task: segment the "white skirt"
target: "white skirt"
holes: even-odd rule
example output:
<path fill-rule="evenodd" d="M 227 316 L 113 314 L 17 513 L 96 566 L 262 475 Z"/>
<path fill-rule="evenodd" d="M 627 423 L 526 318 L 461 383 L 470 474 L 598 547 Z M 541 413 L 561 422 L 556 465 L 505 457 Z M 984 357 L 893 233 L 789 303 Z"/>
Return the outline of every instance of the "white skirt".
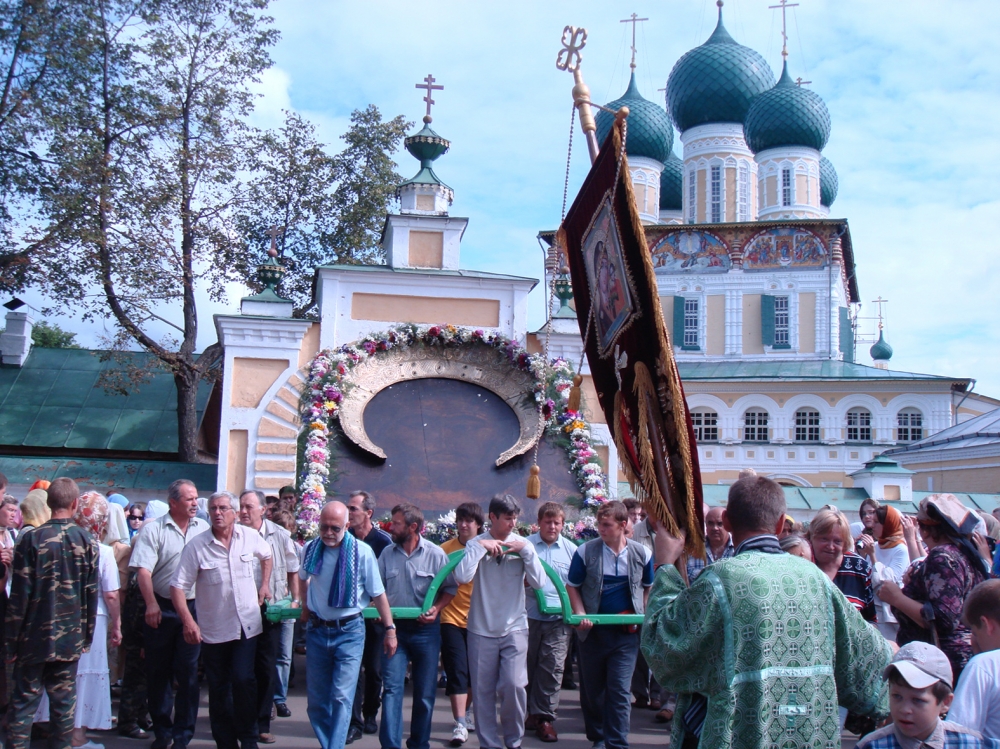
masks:
<path fill-rule="evenodd" d="M 108 730 L 112 728 L 112 709 L 107 652 L 107 638 L 108 616 L 100 613 L 96 618 L 93 642 L 89 651 L 83 654 L 79 661 L 76 680 L 77 700 L 74 726 L 94 730 Z M 49 702 L 47 694 L 43 691 L 42 698 L 34 717 L 34 722 L 48 722 L 50 718 L 49 713 Z"/>

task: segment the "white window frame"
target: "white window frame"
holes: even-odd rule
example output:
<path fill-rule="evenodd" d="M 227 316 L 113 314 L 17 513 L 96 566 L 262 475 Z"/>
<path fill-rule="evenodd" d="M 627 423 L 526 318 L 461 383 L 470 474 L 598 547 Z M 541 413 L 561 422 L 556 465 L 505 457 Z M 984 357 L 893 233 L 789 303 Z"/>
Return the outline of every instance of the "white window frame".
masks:
<path fill-rule="evenodd" d="M 789 295 L 774 295 L 774 347 L 791 348 L 791 301 Z M 783 305 L 784 309 L 779 309 L 779 303 Z"/>
<path fill-rule="evenodd" d="M 682 348 L 699 348 L 700 338 L 700 300 L 696 297 L 684 297 L 684 304 L 683 335 Z"/>
<path fill-rule="evenodd" d="M 716 443 L 719 439 L 718 413 L 710 408 L 703 407 L 694 409 L 691 412 L 692 423 L 695 435 L 696 441 L 700 443 Z"/>
<path fill-rule="evenodd" d="M 748 164 L 744 161 L 740 161 L 738 165 L 738 195 L 737 220 L 741 222 L 749 221 L 750 209 L 750 197 L 749 176 L 750 170 Z"/>
<path fill-rule="evenodd" d="M 872 414 L 868 409 L 861 407 L 856 407 L 848 410 L 846 417 L 846 441 L 857 443 L 872 443 Z"/>
<path fill-rule="evenodd" d="M 757 443 L 765 443 L 769 441 L 769 415 L 766 410 L 759 408 L 748 408 L 743 415 L 743 423 L 742 434 L 744 442 Z"/>
<path fill-rule="evenodd" d="M 795 435 L 794 442 L 804 444 L 815 444 L 820 442 L 820 425 L 821 417 L 819 411 L 810 407 L 804 407 L 796 410 L 794 415 L 795 427 Z"/>
<path fill-rule="evenodd" d="M 724 212 L 723 195 L 724 191 L 723 178 L 723 168 L 722 164 L 711 164 L 709 168 L 710 182 L 709 189 L 710 219 L 710 223 L 722 223 L 724 219 Z"/>
<path fill-rule="evenodd" d="M 781 199 L 783 208 L 794 204 L 794 184 L 792 167 L 787 166 L 783 166 L 780 173 L 781 183 Z"/>
<path fill-rule="evenodd" d="M 688 173 L 688 223 L 692 224 L 696 223 L 697 217 L 697 169 L 691 169 Z"/>
<path fill-rule="evenodd" d="M 924 438 L 923 414 L 920 410 L 913 407 L 902 409 L 897 413 L 896 442 L 915 442 Z"/>

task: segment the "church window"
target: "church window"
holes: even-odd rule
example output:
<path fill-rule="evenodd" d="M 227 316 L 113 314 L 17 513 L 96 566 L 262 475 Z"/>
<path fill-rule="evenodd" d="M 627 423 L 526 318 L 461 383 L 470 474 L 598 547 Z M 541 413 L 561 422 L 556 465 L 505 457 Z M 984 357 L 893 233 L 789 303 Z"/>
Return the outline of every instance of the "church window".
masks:
<path fill-rule="evenodd" d="M 699 303 L 698 299 L 686 298 L 684 301 L 684 313 L 683 348 L 697 348 L 699 336 Z"/>
<path fill-rule="evenodd" d="M 805 408 L 795 411 L 795 442 L 820 442 L 820 414 L 816 409 Z"/>
<path fill-rule="evenodd" d="M 721 171 L 722 169 L 720 165 L 713 165 L 711 168 L 711 223 L 720 223 L 722 220 L 722 182 Z"/>
<path fill-rule="evenodd" d="M 749 180 L 749 169 L 746 162 L 741 161 L 738 170 L 738 216 L 737 220 L 742 222 L 749 220 L 750 191 Z"/>
<path fill-rule="evenodd" d="M 688 174 L 688 223 L 696 223 L 696 218 L 697 196 L 696 190 L 697 171 L 691 170 Z"/>
<path fill-rule="evenodd" d="M 786 348 L 790 346 L 790 338 L 789 297 L 785 296 L 774 296 L 774 346 L 780 348 Z"/>
<path fill-rule="evenodd" d="M 782 169 L 782 206 L 789 206 L 793 204 L 792 181 L 792 172 L 790 168 L 787 167 Z"/>
<path fill-rule="evenodd" d="M 749 409 L 744 414 L 743 440 L 747 442 L 768 442 L 768 413 L 761 409 Z"/>
<path fill-rule="evenodd" d="M 872 418 L 871 414 L 867 409 L 861 408 L 855 408 L 848 411 L 847 416 L 847 441 L 852 442 L 872 442 L 872 433 L 871 424 Z"/>
<path fill-rule="evenodd" d="M 913 408 L 906 408 L 897 413 L 897 442 L 913 442 L 923 439 L 922 413 L 918 410 Z"/>
<path fill-rule="evenodd" d="M 698 442 L 714 442 L 718 441 L 718 414 L 714 411 L 702 408 L 693 410 L 691 413 L 692 422 L 696 440 Z"/>

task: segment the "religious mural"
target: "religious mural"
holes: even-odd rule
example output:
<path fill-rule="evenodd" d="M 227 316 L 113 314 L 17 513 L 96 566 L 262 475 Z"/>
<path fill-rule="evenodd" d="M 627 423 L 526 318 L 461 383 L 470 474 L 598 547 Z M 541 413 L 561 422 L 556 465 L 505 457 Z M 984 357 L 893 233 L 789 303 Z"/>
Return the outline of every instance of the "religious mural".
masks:
<path fill-rule="evenodd" d="M 684 231 L 667 234 L 651 247 L 651 252 L 654 268 L 670 272 L 725 273 L 731 268 L 731 262 L 726 245 L 715 235 L 698 231 Z"/>
<path fill-rule="evenodd" d="M 744 248 L 744 269 L 749 271 L 762 270 L 771 270 L 785 267 L 808 268 L 818 268 L 825 267 L 827 260 L 827 253 L 823 241 L 814 234 L 803 229 L 794 227 L 781 227 L 766 230 L 749 241 Z"/>
<path fill-rule="evenodd" d="M 630 288 L 614 215 L 609 198 L 603 205 L 583 241 L 582 251 L 587 272 L 599 346 L 602 356 L 608 352 L 634 310 Z"/>

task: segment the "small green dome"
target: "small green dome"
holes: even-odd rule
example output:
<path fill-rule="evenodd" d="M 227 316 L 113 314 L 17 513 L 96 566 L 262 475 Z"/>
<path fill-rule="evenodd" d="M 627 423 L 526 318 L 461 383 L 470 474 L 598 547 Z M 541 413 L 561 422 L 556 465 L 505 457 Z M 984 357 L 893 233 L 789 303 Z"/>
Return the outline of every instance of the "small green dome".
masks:
<path fill-rule="evenodd" d="M 704 44 L 689 51 L 676 63 L 668 78 L 666 98 L 667 108 L 677 128 L 682 132 L 694 126 L 710 123 L 743 123 L 754 97 L 775 86 L 773 73 L 764 58 L 754 50 L 738 44 L 723 27 L 721 5 L 718 22 L 714 32 Z"/>
<path fill-rule="evenodd" d="M 821 205 L 829 208 L 835 200 L 838 194 L 839 185 L 839 181 L 837 173 L 832 163 L 825 157 L 821 157 L 820 162 L 820 199 Z"/>
<path fill-rule="evenodd" d="M 682 210 L 683 182 L 683 161 L 671 151 L 666 161 L 660 179 L 660 199 L 659 206 L 660 210 L 670 210 L 677 211 Z"/>
<path fill-rule="evenodd" d="M 893 354 L 893 348 L 884 340 L 883 331 L 880 329 L 878 341 L 870 347 L 870 352 L 871 358 L 875 361 L 889 361 Z"/>
<path fill-rule="evenodd" d="M 639 94 L 633 70 L 627 90 L 620 98 L 605 105 L 610 109 L 616 110 L 628 105 L 630 112 L 627 122 L 628 126 L 626 144 L 627 155 L 651 158 L 663 163 L 671 152 L 674 138 L 673 126 L 665 110 L 655 103 L 647 100 Z M 614 115 L 601 109 L 596 115 L 597 139 L 601 145 L 610 131 L 614 120 Z"/>
<path fill-rule="evenodd" d="M 406 149 L 412 156 L 420 161 L 421 168 L 415 176 L 401 183 L 400 187 L 412 184 L 440 185 L 451 190 L 435 174 L 432 167 L 434 161 L 449 150 L 450 142 L 437 134 L 429 125 L 429 117 L 426 117 L 424 126 L 419 132 L 404 139 L 404 145 Z"/>
<path fill-rule="evenodd" d="M 831 127 L 831 119 L 827 108 L 821 97 L 809 89 L 796 85 L 788 73 L 787 60 L 783 65 L 781 77 L 774 87 L 757 96 L 752 102 L 744 122 L 744 133 L 747 144 L 755 154 L 773 148 L 793 146 L 802 146 L 822 150 L 829 139 Z"/>

